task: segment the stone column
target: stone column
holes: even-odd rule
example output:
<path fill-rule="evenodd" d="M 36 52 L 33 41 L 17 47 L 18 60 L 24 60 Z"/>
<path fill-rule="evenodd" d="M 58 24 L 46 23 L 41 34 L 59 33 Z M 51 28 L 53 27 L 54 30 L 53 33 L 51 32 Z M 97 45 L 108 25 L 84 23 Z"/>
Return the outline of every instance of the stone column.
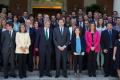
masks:
<path fill-rule="evenodd" d="M 118 13 L 119 18 L 120 16 L 120 0 L 112 0 L 114 1 L 113 6 L 113 11 L 117 11 Z"/>
<path fill-rule="evenodd" d="M 28 0 L 28 7 L 27 5 L 28 8 L 27 9 L 30 14 L 32 14 L 32 0 Z"/>
<path fill-rule="evenodd" d="M 63 2 L 62 9 L 66 11 L 67 9 L 67 0 L 61 0 L 62 4 Z"/>

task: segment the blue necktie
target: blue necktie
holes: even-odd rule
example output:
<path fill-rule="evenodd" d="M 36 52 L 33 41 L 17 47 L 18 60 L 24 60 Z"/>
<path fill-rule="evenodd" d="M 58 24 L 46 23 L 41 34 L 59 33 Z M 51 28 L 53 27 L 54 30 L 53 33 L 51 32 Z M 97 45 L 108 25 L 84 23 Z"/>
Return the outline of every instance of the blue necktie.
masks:
<path fill-rule="evenodd" d="M 63 35 L 63 28 L 60 29 L 62 30 L 60 30 L 62 35 Z"/>
<path fill-rule="evenodd" d="M 110 47 L 112 47 L 112 31 L 109 31 L 110 43 Z"/>

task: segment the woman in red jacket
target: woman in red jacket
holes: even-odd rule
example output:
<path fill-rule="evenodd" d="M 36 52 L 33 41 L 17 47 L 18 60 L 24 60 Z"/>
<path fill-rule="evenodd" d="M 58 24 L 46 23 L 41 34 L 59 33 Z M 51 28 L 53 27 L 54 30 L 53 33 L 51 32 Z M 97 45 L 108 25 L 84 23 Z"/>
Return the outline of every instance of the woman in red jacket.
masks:
<path fill-rule="evenodd" d="M 85 37 L 86 47 L 86 51 L 88 55 L 88 73 L 89 77 L 93 77 L 91 76 L 96 77 L 96 60 L 97 54 L 99 50 L 100 38 L 98 31 L 96 29 L 96 25 L 93 23 L 91 23 L 88 31 L 85 32 Z"/>

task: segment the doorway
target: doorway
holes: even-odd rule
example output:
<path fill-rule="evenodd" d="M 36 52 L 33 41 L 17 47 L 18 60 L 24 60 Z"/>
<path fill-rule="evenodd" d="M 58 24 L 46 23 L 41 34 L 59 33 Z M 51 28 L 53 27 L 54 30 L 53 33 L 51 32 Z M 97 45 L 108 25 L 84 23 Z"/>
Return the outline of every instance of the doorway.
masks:
<path fill-rule="evenodd" d="M 57 9 L 47 8 L 33 8 L 33 15 L 36 16 L 37 16 L 38 13 L 51 15 L 56 15 L 56 14 L 61 12 L 61 9 Z"/>

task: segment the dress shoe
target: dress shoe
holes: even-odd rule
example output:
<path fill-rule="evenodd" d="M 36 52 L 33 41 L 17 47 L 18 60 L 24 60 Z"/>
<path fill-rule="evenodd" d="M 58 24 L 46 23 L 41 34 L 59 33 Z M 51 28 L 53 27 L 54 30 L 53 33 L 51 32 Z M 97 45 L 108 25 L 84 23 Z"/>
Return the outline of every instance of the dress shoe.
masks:
<path fill-rule="evenodd" d="M 17 77 L 14 73 L 14 75 L 10 75 L 10 77 L 16 78 Z"/>
<path fill-rule="evenodd" d="M 8 75 L 6 75 L 5 74 L 4 79 L 8 79 Z"/>
<path fill-rule="evenodd" d="M 89 75 L 89 77 L 92 77 L 92 75 Z"/>
<path fill-rule="evenodd" d="M 29 72 L 33 72 L 33 69 L 28 69 Z"/>
<path fill-rule="evenodd" d="M 55 78 L 59 78 L 59 75 L 56 75 Z"/>
<path fill-rule="evenodd" d="M 40 78 L 44 77 L 42 76 L 44 75 L 39 75 Z"/>
<path fill-rule="evenodd" d="M 51 77 L 53 76 L 49 73 L 50 74 L 46 74 L 46 76 Z"/>
<path fill-rule="evenodd" d="M 63 75 L 64 78 L 68 78 L 68 76 L 67 75 Z"/>
<path fill-rule="evenodd" d="M 27 78 L 27 75 L 23 75 L 24 78 Z"/>
<path fill-rule="evenodd" d="M 110 75 L 105 74 L 104 77 L 108 77 Z"/>
<path fill-rule="evenodd" d="M 19 76 L 20 79 L 24 78 L 22 77 L 24 76 Z"/>
<path fill-rule="evenodd" d="M 96 77 L 95 73 L 93 76 L 94 77 Z"/>

